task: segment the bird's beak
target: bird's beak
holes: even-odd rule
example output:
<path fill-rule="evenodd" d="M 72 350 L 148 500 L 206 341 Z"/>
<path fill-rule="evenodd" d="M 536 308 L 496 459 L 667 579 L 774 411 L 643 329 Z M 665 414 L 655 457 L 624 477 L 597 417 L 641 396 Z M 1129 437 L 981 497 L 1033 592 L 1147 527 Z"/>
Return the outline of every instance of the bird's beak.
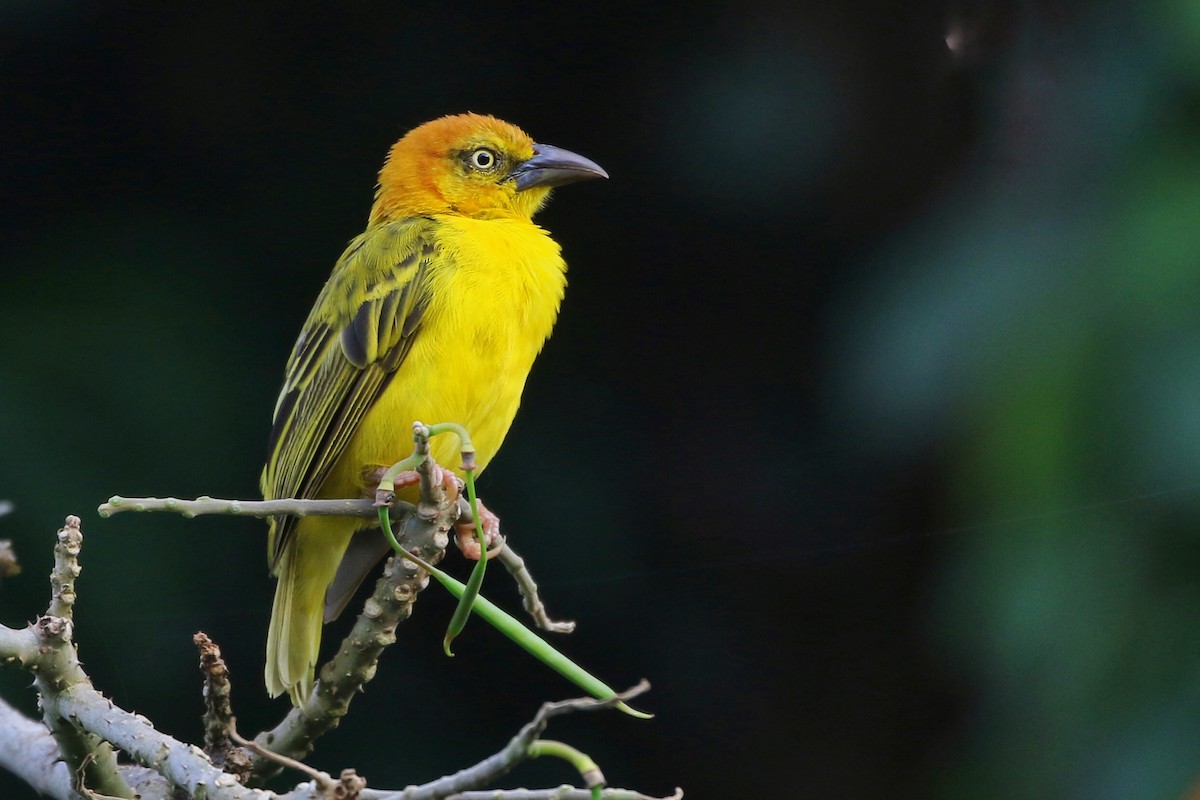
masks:
<path fill-rule="evenodd" d="M 554 187 L 594 178 L 608 178 L 606 171 L 593 161 L 568 150 L 544 144 L 534 144 L 535 156 L 517 165 L 509 177 L 515 180 L 518 192 L 535 187 Z"/>

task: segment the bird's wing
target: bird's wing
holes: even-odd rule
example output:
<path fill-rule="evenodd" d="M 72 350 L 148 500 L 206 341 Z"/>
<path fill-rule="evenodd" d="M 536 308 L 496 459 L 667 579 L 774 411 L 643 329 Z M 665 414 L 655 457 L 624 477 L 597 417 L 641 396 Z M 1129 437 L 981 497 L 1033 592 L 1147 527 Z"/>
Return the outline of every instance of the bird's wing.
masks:
<path fill-rule="evenodd" d="M 351 242 L 338 262 L 308 318 L 287 363 L 284 386 L 277 401 L 262 481 L 264 498 L 313 497 L 329 475 L 364 416 L 384 390 L 410 348 L 428 302 L 427 268 L 434 254 L 433 233 L 435 222 L 424 217 L 374 226 Z M 270 559 L 274 568 L 296 522 L 293 516 L 275 518 L 269 539 Z"/>

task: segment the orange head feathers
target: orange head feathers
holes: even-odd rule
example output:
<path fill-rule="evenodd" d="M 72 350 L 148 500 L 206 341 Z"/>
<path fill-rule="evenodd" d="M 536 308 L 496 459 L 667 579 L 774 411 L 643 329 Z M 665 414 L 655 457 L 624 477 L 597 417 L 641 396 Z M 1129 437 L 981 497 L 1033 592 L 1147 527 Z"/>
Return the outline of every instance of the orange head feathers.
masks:
<path fill-rule="evenodd" d="M 379 183 L 370 223 L 423 215 L 450 214 L 473 217 L 516 217 L 528 219 L 544 204 L 552 187 L 595 177 L 608 177 L 604 170 L 590 160 L 560 148 L 536 143 L 519 127 L 490 116 L 469 113 L 443 117 L 417 127 L 394 144 L 379 175 Z"/>

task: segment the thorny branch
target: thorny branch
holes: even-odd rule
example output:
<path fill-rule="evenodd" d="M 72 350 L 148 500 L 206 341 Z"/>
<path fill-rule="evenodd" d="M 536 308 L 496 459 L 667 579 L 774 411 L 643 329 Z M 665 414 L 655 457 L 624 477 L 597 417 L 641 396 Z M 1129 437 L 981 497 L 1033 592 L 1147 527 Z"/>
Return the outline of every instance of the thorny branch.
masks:
<path fill-rule="evenodd" d="M 116 706 L 93 688 L 73 655 L 69 619 L 59 618 L 48 636 L 37 630 L 42 621 L 20 631 L 0 626 L 0 662 L 18 664 L 38 673 L 43 705 L 53 705 L 63 722 L 68 720 L 76 735 L 97 750 L 103 748 L 113 773 L 97 777 L 84 762 L 76 772 L 62 762 L 63 743 L 42 726 L 0 701 L 0 765 L 15 773 L 39 791 L 55 798 L 134 796 L 128 787 L 122 796 L 112 793 L 132 784 L 142 798 L 166 798 L 181 790 L 186 797 L 213 800 L 351 800 L 356 796 L 365 800 L 427 800 L 444 799 L 541 800 L 590 798 L 594 795 L 565 788 L 470 791 L 500 776 L 530 756 L 531 747 L 553 716 L 571 711 L 605 708 L 615 702 L 584 699 L 545 704 L 535 717 L 502 751 L 470 768 L 430 784 L 397 791 L 369 790 L 353 770 L 345 770 L 338 781 L 320 772 L 314 780 L 282 794 L 247 787 L 233 774 L 220 770 L 206 752 L 157 731 L 148 720 Z M 208 738 L 218 738 L 217 723 L 232 725 L 228 675 L 216 645 L 200 633 L 196 638 L 206 676 Z M 56 586 L 73 586 L 73 576 L 78 574 L 78 544 L 82 541 L 77 518 L 70 518 L 60 537 Z M 61 681 L 53 659 L 42 660 L 38 657 L 48 642 L 53 650 L 55 638 L 70 654 L 71 681 Z M 622 789 L 606 789 L 599 795 L 605 800 L 654 800 L 645 795 Z M 118 747 L 139 765 L 117 765 L 108 742 Z M 618 698 L 623 700 L 647 689 L 645 683 Z M 21 747 L 11 740 L 20 737 Z"/>
<path fill-rule="evenodd" d="M 81 572 L 78 557 L 83 539 L 78 516 L 68 516 L 62 529 L 58 531 L 54 554 L 54 565 L 50 577 L 52 595 L 47 614 L 25 629 L 36 639 L 36 649 L 26 653 L 22 664 L 34 674 L 44 724 L 57 741 L 59 751 L 70 772 L 75 789 L 82 794 L 84 786 L 102 795 L 125 798 L 134 798 L 134 793 L 118 772 L 116 757 L 109 743 L 87 728 L 81 726 L 70 705 L 62 702 L 71 692 L 91 690 L 90 680 L 80 665 L 73 641 L 73 610 L 76 597 L 75 580 Z"/>
<path fill-rule="evenodd" d="M 0 699 L 0 767 L 12 771 L 40 792 L 54 798 L 141 797 L 147 800 L 183 797 L 216 800 L 526 800 L 593 800 L 593 792 L 565 786 L 543 789 L 481 790 L 534 754 L 548 720 L 557 714 L 604 707 L 645 690 L 644 685 L 609 701 L 583 699 L 547 704 L 501 751 L 471 767 L 431 783 L 394 791 L 365 788 L 365 780 L 346 769 L 338 779 L 306 769 L 311 780 L 282 795 L 250 786 L 279 770 L 278 758 L 252 754 L 238 744 L 230 698 L 230 678 L 217 646 L 202 633 L 195 636 L 205 677 L 205 751 L 157 731 L 148 720 L 117 707 L 93 688 L 78 659 L 72 637 L 78 557 L 82 539 L 78 517 L 68 517 L 56 547 L 49 613 L 22 630 L 0 626 L 0 664 L 23 668 L 34 673 L 44 719 L 30 721 Z M 428 575 L 406 560 L 393 557 L 338 654 L 323 669 L 311 697 L 273 729 L 258 735 L 252 748 L 303 757 L 318 736 L 336 726 L 354 696 L 373 675 L 380 651 L 394 640 L 397 625 L 409 616 L 418 593 L 428 584 Z M 431 563 L 441 559 L 450 528 L 463 511 L 443 495 L 422 497 L 423 514 L 407 513 L 397 527 L 398 538 Z M 505 547 L 505 564 L 521 584 L 526 606 L 542 628 L 569 631 L 573 623 L 555 623 L 547 617 L 521 559 Z M 654 800 L 631 790 L 606 788 L 598 795 L 604 800 Z M 260 509 L 229 507 L 237 502 L 204 500 L 225 513 L 256 514 Z M 118 765 L 113 745 L 136 763 Z M 441 481 L 422 480 L 422 485 L 442 490 Z M 184 510 L 179 505 L 163 501 L 163 507 Z M 331 501 L 346 507 L 358 501 Z"/>

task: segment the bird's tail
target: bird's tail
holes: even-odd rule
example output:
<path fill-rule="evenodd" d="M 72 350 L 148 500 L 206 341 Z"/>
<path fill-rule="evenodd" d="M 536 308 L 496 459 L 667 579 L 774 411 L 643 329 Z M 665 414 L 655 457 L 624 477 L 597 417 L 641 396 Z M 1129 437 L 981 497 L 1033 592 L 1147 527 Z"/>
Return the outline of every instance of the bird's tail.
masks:
<path fill-rule="evenodd" d="M 332 580 L 357 521 L 330 517 L 301 519 L 277 566 L 278 579 L 267 640 L 265 679 L 267 690 L 273 698 L 287 691 L 294 705 L 299 705 L 311 694 L 319 652 L 326 590 Z"/>

